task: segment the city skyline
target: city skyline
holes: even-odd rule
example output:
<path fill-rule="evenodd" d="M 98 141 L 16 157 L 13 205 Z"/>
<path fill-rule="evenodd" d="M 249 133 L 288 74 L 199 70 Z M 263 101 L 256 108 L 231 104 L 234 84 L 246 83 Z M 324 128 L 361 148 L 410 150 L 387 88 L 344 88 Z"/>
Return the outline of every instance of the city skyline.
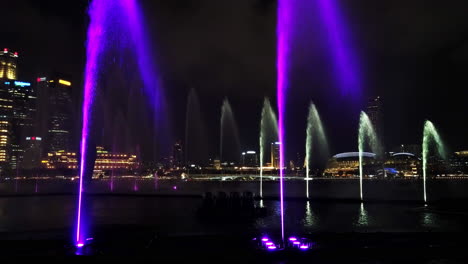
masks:
<path fill-rule="evenodd" d="M 384 143 L 387 148 L 420 143 L 424 119 L 431 119 L 440 130 L 443 138 L 452 151 L 467 149 L 468 143 L 461 121 L 467 113 L 462 101 L 466 96 L 466 89 L 457 89 L 467 84 L 463 78 L 463 66 L 466 62 L 463 52 L 465 45 L 462 39 L 447 38 L 421 50 L 427 57 L 436 59 L 428 66 L 425 60 L 409 53 L 418 51 L 416 44 L 426 40 L 421 35 L 414 35 L 415 39 L 402 38 L 396 32 L 384 37 L 389 28 L 383 26 L 380 32 L 368 29 L 366 38 L 355 37 L 354 42 L 369 47 L 369 38 L 376 37 L 376 45 L 367 51 L 362 51 L 362 62 L 369 69 L 363 72 L 366 83 L 361 101 L 352 106 L 335 89 L 326 77 L 326 67 L 316 67 L 324 58 L 315 56 L 324 49 L 314 44 L 308 51 L 301 47 L 295 48 L 304 54 L 304 58 L 295 60 L 297 65 L 292 83 L 295 96 L 291 96 L 288 103 L 296 107 L 289 109 L 287 115 L 288 134 L 286 151 L 290 160 L 303 151 L 305 117 L 309 101 L 313 99 L 323 117 L 325 129 L 329 136 L 332 153 L 336 153 L 354 150 L 359 110 L 366 110 L 367 99 L 378 95 L 382 97 L 383 111 Z M 201 114 L 206 124 L 207 147 L 210 158 L 216 156 L 219 145 L 219 118 L 222 101 L 226 96 L 232 104 L 233 112 L 237 116 L 242 149 L 258 149 L 258 125 L 263 97 L 268 95 L 275 106 L 274 51 L 275 1 L 259 1 L 251 5 L 240 3 L 231 6 L 236 13 L 246 12 L 253 18 L 252 22 L 236 24 L 239 18 L 225 18 L 220 21 L 230 26 L 238 25 L 239 30 L 231 33 L 214 31 L 213 35 L 203 34 L 199 39 L 204 43 L 215 38 L 223 40 L 215 46 L 223 61 L 239 56 L 239 60 L 224 63 L 230 67 L 221 72 L 213 67 L 212 56 L 205 52 L 200 55 L 206 55 L 207 62 L 202 63 L 199 71 L 185 70 L 184 63 L 196 53 L 188 45 L 170 47 L 166 44 L 175 39 L 187 40 L 189 34 L 185 31 L 170 34 L 167 38 L 158 38 L 173 29 L 183 29 L 180 21 L 163 17 L 156 21 L 148 21 L 158 29 L 153 32 L 161 54 L 157 54 L 164 77 L 162 81 L 167 92 L 173 131 L 172 137 L 164 154 L 153 154 L 149 145 L 155 146 L 150 138 L 152 133 L 142 134 L 138 131 L 128 131 L 124 133 L 140 138 L 148 138 L 147 144 L 140 142 L 127 142 L 123 148 L 135 148 L 139 145 L 143 156 L 152 159 L 157 156 L 167 156 L 171 154 L 172 143 L 185 138 L 186 104 L 189 90 L 193 88 L 198 93 Z M 23 0 L 16 3 L 7 3 L 12 7 L 23 7 L 43 29 L 43 34 L 28 34 L 31 29 L 25 27 L 15 18 L 8 17 L 16 34 L 5 32 L 7 38 L 3 45 L 20 53 L 18 78 L 33 83 L 35 79 L 60 69 L 72 76 L 71 81 L 74 87 L 72 97 L 78 121 L 81 105 L 86 19 L 86 3 L 80 2 L 73 3 L 74 7 L 67 9 L 62 2 L 49 0 L 40 5 L 32 1 Z M 144 10 L 160 12 L 170 11 L 193 15 L 197 22 L 189 29 L 199 32 L 210 25 L 201 24 L 204 20 L 201 13 L 215 18 L 217 13 L 228 12 L 223 8 L 214 9 L 209 4 L 204 14 L 197 7 L 204 6 L 200 3 L 195 5 L 159 4 L 146 4 Z M 362 26 L 367 20 L 385 22 L 386 17 L 378 18 L 371 15 L 361 4 L 357 4 L 357 13 L 346 17 Z M 467 26 L 456 9 L 450 9 L 450 15 L 463 28 Z M 241 62 L 256 66 L 248 69 L 253 73 L 239 74 L 240 67 L 234 67 Z M 116 118 L 108 123 L 124 122 L 128 120 L 125 114 L 118 113 Z M 52 36 L 58 36 L 49 46 L 47 41 L 36 41 L 33 46 L 28 39 L 46 40 Z M 242 45 L 254 42 L 259 42 L 242 55 Z M 442 21 L 449 15 L 441 10 L 435 17 L 435 21 Z M 258 36 L 247 33 L 252 26 L 258 26 Z M 44 13 L 54 15 L 53 23 L 42 18 Z M 393 6 L 383 4 L 382 10 L 399 11 Z M 395 43 L 404 39 L 408 45 L 406 50 Z M 418 33 L 419 23 L 407 30 Z M 136 96 L 126 104 L 141 101 L 140 97 Z M 410 6 L 415 11 L 424 15 L 426 11 Z M 423 17 L 417 20 L 420 24 L 429 22 Z M 114 147 L 112 142 L 100 142 L 108 147 Z M 79 131 L 79 121 L 71 131 Z M 449 24 L 441 22 L 441 27 L 451 28 Z M 78 141 L 80 135 L 73 135 L 74 140 Z M 373 68 L 376 59 L 380 64 Z M 304 43 L 310 43 L 311 39 L 305 39 Z M 434 34 L 443 34 L 434 29 Z M 303 67 L 310 62 L 312 67 Z M 297 19 L 304 19 L 302 13 Z M 71 45 L 58 45 L 65 42 Z M 404 15 L 401 19 L 410 19 Z M 317 39 L 322 34 L 317 32 Z M 350 7 L 345 5 L 344 10 Z M 150 131 L 144 128 L 139 130 Z"/>
<path fill-rule="evenodd" d="M 77 115 L 72 115 L 71 97 L 72 83 L 66 79 L 71 80 L 70 76 L 60 77 L 65 75 L 57 73 L 46 75 L 54 77 L 37 77 L 34 83 L 23 82 L 13 78 L 4 78 L 2 85 L 11 85 L 17 89 L 8 90 L 12 99 L 13 110 L 12 115 L 18 116 L 12 124 L 13 133 L 12 134 L 13 143 L 10 156 L 12 168 L 16 168 L 17 160 L 22 160 L 26 138 L 30 138 L 36 136 L 42 140 L 41 149 L 41 153 L 55 152 L 60 151 L 71 151 L 76 152 L 76 144 L 71 144 L 73 127 L 71 123 L 63 123 Z M 381 96 L 370 97 L 365 108 L 370 117 L 371 121 L 375 127 L 380 140 L 384 141 L 384 129 L 383 125 L 384 115 L 384 110 Z M 151 160 L 147 159 L 144 161 L 160 161 L 172 155 L 173 162 L 179 166 L 184 162 L 189 162 L 183 154 L 185 142 L 177 139 L 172 151 L 167 155 L 163 155 Z M 219 159 L 219 153 L 212 153 L 204 160 L 197 160 L 202 164 L 214 159 Z M 8 48 L 4 48 L 4 54 L 13 55 L 16 59 L 19 57 L 17 52 L 10 52 Z M 242 164 L 242 160 L 241 151 L 231 154 L 240 156 L 238 160 L 235 159 L 231 160 Z M 293 157 L 301 154 L 297 151 L 294 155 L 288 155 L 288 159 L 297 163 L 298 160 Z M 15 61 L 14 70 L 10 70 L 10 75 L 16 77 L 18 68 Z M 242 149 L 253 149 L 258 150 L 258 146 L 247 146 L 241 145 Z M 394 150 L 400 146 L 400 144 L 387 147 L 391 150 Z M 401 148 L 405 145 L 417 145 L 417 143 L 410 142 L 409 144 L 401 144 Z M 453 152 L 464 150 L 464 148 L 454 149 Z M 60 106 L 56 107 L 58 100 L 53 98 L 59 98 Z M 103 142 L 98 142 L 99 145 L 107 145 Z M 57 137 L 54 131 L 60 131 Z M 413 151 L 409 153 L 419 155 Z M 14 154 L 19 151 L 22 154 Z M 236 128 L 238 123 L 234 123 Z M 27 100 L 22 98 L 31 98 Z M 178 154 L 176 155 L 176 146 Z"/>

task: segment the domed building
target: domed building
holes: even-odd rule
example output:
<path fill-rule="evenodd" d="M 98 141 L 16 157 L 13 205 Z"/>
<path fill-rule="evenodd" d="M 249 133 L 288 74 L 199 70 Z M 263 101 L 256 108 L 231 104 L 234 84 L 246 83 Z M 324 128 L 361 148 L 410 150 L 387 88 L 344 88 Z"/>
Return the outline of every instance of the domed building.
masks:
<path fill-rule="evenodd" d="M 393 178 L 402 177 L 416 177 L 420 175 L 421 165 L 421 159 L 415 155 L 411 153 L 403 152 L 397 153 L 391 153 L 387 159 L 384 164 L 386 175 L 388 177 L 395 177 Z"/>
<path fill-rule="evenodd" d="M 327 163 L 326 169 L 324 171 L 324 177 L 359 177 L 359 152 L 346 152 L 334 155 Z M 376 154 L 368 152 L 363 152 L 363 166 L 364 174 L 371 177 L 376 175 L 376 165 L 378 165 L 378 161 L 376 159 Z"/>

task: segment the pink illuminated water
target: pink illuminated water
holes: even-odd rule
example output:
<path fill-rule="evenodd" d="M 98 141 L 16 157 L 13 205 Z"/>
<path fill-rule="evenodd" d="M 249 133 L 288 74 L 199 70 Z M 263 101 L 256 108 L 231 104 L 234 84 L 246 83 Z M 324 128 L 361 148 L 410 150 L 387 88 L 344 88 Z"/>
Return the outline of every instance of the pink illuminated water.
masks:
<path fill-rule="evenodd" d="M 79 187 L 76 226 L 75 241 L 77 246 L 83 244 L 87 236 L 87 223 L 83 216 L 85 209 L 83 202 L 83 197 L 85 185 L 85 178 L 91 178 L 92 168 L 85 167 L 90 163 L 87 154 L 91 149 L 90 139 L 92 122 L 92 115 L 97 87 L 101 73 L 101 62 L 105 59 L 104 56 L 107 50 L 116 49 L 130 48 L 124 45 L 130 42 L 135 53 L 135 57 L 138 61 L 138 67 L 144 86 L 145 93 L 153 108 L 153 113 L 155 116 L 159 113 L 163 103 L 159 81 L 155 73 L 152 59 L 150 46 L 147 40 L 141 11 L 136 0 L 93 0 L 89 7 L 89 12 L 90 22 L 88 27 L 86 49 L 86 59 L 82 113 L 82 127 L 80 147 Z M 111 179 L 111 189 L 113 189 L 113 179 Z"/>
<path fill-rule="evenodd" d="M 280 170 L 280 176 L 279 180 L 280 184 L 280 203 L 281 225 L 281 231 L 282 239 L 284 242 L 284 194 L 283 181 L 284 173 L 283 168 L 284 168 L 285 138 L 285 110 L 286 98 L 288 87 L 288 80 L 290 47 L 292 35 L 292 28 L 291 24 L 293 17 L 292 8 L 295 1 L 283 0 L 279 0 L 277 10 L 277 60 L 276 64 L 277 72 L 277 93 L 278 117 L 278 134 L 280 146 L 279 162 Z"/>

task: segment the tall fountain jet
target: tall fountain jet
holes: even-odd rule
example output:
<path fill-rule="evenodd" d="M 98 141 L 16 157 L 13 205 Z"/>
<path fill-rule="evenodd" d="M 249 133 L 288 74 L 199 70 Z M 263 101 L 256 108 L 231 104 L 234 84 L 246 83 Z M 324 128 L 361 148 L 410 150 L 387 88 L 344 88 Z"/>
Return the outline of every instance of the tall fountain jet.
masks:
<path fill-rule="evenodd" d="M 268 145 L 269 147 L 272 142 L 278 142 L 278 127 L 277 118 L 268 98 L 265 97 L 261 115 L 260 130 L 259 142 L 260 154 L 260 187 L 259 194 L 260 198 L 263 198 L 263 166 L 264 164 L 265 150 Z"/>
<path fill-rule="evenodd" d="M 306 196 L 309 200 L 309 181 L 311 178 L 309 177 L 311 160 L 312 158 L 312 152 L 313 146 L 318 145 L 316 146 L 321 146 L 322 151 L 328 154 L 328 144 L 321 119 L 314 103 L 312 101 L 310 104 L 308 117 L 307 121 L 306 136 L 306 153 L 305 158 L 306 176 L 305 181 L 306 179 Z M 318 144 L 313 144 L 314 134 Z"/>
<path fill-rule="evenodd" d="M 280 144 L 279 153 L 279 159 L 280 175 L 279 179 L 280 191 L 280 204 L 281 226 L 281 235 L 284 244 L 284 190 L 283 185 L 285 157 L 285 117 L 286 97 L 289 84 L 290 58 L 292 39 L 293 41 L 293 30 L 294 6 L 296 1 L 288 0 L 278 0 L 277 9 L 277 25 L 276 29 L 277 37 L 277 52 L 276 56 L 277 82 L 276 81 L 277 89 L 278 121 L 278 135 Z"/>
<path fill-rule="evenodd" d="M 347 28 L 343 20 L 343 17 L 339 9 L 338 2 L 337 0 L 317 0 L 315 1 L 318 6 L 318 11 L 324 26 L 328 35 L 328 41 L 335 70 L 335 79 L 343 95 L 348 95 L 357 98 L 361 92 L 361 81 L 359 77 L 359 69 L 358 61 L 356 58 L 355 51 L 352 47 Z"/>
<path fill-rule="evenodd" d="M 164 102 L 163 95 L 152 60 L 150 46 L 146 38 L 147 34 L 145 30 L 141 11 L 136 0 L 93 0 L 89 7 L 90 23 L 88 27 L 86 49 L 86 61 L 84 81 L 84 91 L 82 111 L 82 129 L 80 147 L 80 159 L 78 200 L 75 239 L 75 244 L 79 249 L 85 245 L 89 230 L 85 215 L 84 191 L 86 183 L 90 181 L 94 167 L 95 151 L 95 145 L 92 135 L 95 131 L 92 114 L 96 107 L 95 102 L 98 86 L 102 77 L 102 68 L 107 63 L 112 63 L 112 60 L 106 60 L 105 56 L 106 52 L 112 49 L 132 49 L 136 54 L 137 63 L 146 96 L 152 108 L 155 120 L 164 122 Z"/>
<path fill-rule="evenodd" d="M 186 114 L 185 131 L 185 162 L 188 164 L 193 162 L 198 163 L 202 161 L 208 160 L 207 147 L 209 143 L 207 140 L 207 135 L 205 123 L 202 114 L 200 104 L 196 91 L 192 88 L 189 93 L 187 100 Z"/>
<path fill-rule="evenodd" d="M 361 111 L 359 124 L 358 137 L 359 160 L 360 194 L 360 200 L 363 201 L 363 154 L 365 146 L 366 138 L 367 140 L 372 152 L 377 153 L 375 154 L 380 154 L 381 150 L 377 136 L 373 126 L 367 114 L 363 111 Z"/>
<path fill-rule="evenodd" d="M 227 98 L 225 98 L 222 105 L 221 109 L 220 132 L 220 160 L 228 158 L 234 158 L 240 155 L 240 140 L 238 128 L 236 120 L 235 120 L 232 108 Z M 231 156 L 226 157 L 226 145 L 225 145 L 228 141 L 233 149 L 234 149 L 235 157 Z M 225 132 L 231 132 L 228 134 Z"/>
<path fill-rule="evenodd" d="M 422 160 L 423 164 L 422 168 L 423 172 L 423 188 L 424 202 L 427 203 L 426 179 L 427 175 L 426 176 L 427 170 L 427 161 L 429 153 L 429 148 L 431 143 L 435 144 L 437 152 L 439 156 L 445 159 L 446 155 L 445 148 L 440 136 L 432 122 L 427 119 L 424 124 L 423 134 L 422 151 Z"/>

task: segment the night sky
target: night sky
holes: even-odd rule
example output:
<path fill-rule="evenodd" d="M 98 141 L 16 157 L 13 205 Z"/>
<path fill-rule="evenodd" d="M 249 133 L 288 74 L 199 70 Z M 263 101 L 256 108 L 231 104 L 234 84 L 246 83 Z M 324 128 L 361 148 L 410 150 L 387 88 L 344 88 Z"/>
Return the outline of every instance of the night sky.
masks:
<path fill-rule="evenodd" d="M 429 119 L 438 127 L 450 150 L 468 149 L 466 118 L 468 114 L 467 100 L 468 92 L 468 1 L 404 0 L 378 1 L 371 0 L 337 1 L 353 52 L 362 85 L 362 93 L 359 100 L 351 100 L 349 95 L 343 95 L 333 81 L 328 43 L 316 8 L 305 9 L 297 16 L 299 36 L 291 59 L 293 66 L 288 97 L 287 129 L 288 155 L 303 151 L 308 103 L 313 99 L 321 114 L 330 141 L 331 153 L 355 150 L 358 113 L 364 107 L 369 96 L 381 95 L 384 103 L 385 146 L 390 148 L 400 144 L 420 143 L 424 119 Z M 258 149 L 259 118 L 264 95 L 276 100 L 276 73 L 275 68 L 276 46 L 276 1 L 256 0 L 223 1 L 215 0 L 183 1 L 149 1 L 141 1 L 144 7 L 160 75 L 167 97 L 172 124 L 173 138 L 167 141 L 184 140 L 187 96 L 191 87 L 197 91 L 203 118 L 207 127 L 206 143 L 209 153 L 214 156 L 218 150 L 220 109 L 224 96 L 229 98 L 239 127 L 242 149 Z M 0 45 L 19 52 L 20 79 L 32 81 L 40 75 L 52 71 L 60 71 L 73 75 L 75 108 L 79 112 L 85 55 L 85 42 L 88 19 L 86 9 L 89 1 L 31 0 L 15 0 L 2 2 L 1 31 Z M 138 136 L 138 130 L 129 133 Z"/>

